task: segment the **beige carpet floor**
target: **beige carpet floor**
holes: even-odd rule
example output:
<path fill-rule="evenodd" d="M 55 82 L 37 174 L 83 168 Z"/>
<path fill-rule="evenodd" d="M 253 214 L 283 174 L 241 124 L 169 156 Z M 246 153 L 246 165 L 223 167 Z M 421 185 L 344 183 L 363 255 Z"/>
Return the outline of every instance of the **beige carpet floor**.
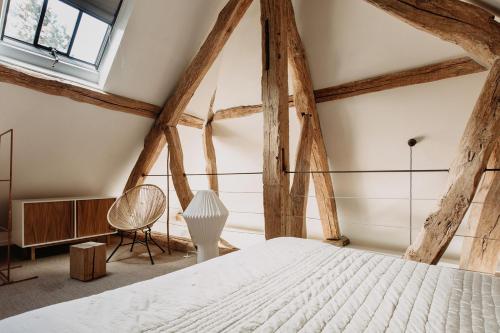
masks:
<path fill-rule="evenodd" d="M 154 257 L 155 265 L 151 265 L 145 247 L 136 244 L 133 254 L 129 252 L 129 247 L 121 247 L 107 266 L 107 276 L 88 282 L 83 282 L 69 278 L 69 254 L 67 253 L 42 257 L 33 262 L 28 260 L 20 262 L 21 268 L 13 270 L 12 274 L 15 279 L 37 275 L 37 279 L 17 283 L 0 287 L 0 319 L 42 307 L 99 293 L 172 272 L 192 265 L 196 263 L 196 256 L 192 254 L 189 258 L 183 258 L 187 253 L 174 252 L 170 255 L 161 252 L 153 246 L 152 250 Z M 113 248 L 111 244 L 108 248 L 108 255 Z"/>

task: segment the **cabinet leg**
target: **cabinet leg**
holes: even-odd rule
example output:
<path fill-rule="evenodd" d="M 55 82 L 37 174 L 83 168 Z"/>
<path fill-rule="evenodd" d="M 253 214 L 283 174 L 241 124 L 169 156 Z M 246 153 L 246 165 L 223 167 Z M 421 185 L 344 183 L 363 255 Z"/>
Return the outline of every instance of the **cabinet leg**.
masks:
<path fill-rule="evenodd" d="M 35 261 L 36 259 L 36 251 L 35 247 L 31 247 L 31 261 Z"/>

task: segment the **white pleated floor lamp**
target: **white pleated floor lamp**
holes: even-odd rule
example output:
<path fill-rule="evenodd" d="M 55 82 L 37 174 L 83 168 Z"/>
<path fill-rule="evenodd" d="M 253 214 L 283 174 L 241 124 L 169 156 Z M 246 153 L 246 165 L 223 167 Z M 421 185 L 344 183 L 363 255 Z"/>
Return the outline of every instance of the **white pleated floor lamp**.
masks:
<path fill-rule="evenodd" d="M 229 213 L 227 209 L 214 191 L 208 190 L 198 191 L 183 214 L 182 214 L 188 226 L 189 232 L 194 243 L 197 247 L 197 262 L 199 263 L 217 257 L 219 254 L 218 242 Z"/>

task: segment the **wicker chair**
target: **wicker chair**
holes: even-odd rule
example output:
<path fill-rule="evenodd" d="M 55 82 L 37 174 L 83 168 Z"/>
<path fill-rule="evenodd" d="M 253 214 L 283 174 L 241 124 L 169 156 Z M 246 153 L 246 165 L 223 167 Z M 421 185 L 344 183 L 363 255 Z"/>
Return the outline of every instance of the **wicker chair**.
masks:
<path fill-rule="evenodd" d="M 149 246 L 149 241 L 153 242 L 162 252 L 166 252 L 163 248 L 157 244 L 151 236 L 151 226 L 164 214 L 166 207 L 166 197 L 162 190 L 158 186 L 147 184 L 149 185 L 139 185 L 127 191 L 120 197 L 116 200 L 109 210 L 107 216 L 108 222 L 113 228 L 117 229 L 121 238 L 119 243 L 107 259 L 108 263 L 120 246 L 131 245 L 130 252 L 132 252 L 135 243 L 138 242 L 146 246 L 150 259 L 152 265 L 154 263 Z M 132 243 L 123 244 L 124 233 L 134 233 L 133 239 Z M 137 239 L 137 232 L 141 230 L 144 234 L 144 241 Z"/>

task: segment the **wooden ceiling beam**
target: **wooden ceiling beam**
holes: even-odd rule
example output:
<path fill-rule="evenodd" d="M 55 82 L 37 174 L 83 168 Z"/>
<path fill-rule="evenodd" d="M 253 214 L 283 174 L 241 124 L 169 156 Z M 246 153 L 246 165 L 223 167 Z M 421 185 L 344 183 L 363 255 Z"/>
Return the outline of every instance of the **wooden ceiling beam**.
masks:
<path fill-rule="evenodd" d="M 201 129 L 203 128 L 204 120 L 196 116 L 184 113 L 181 117 L 178 124 L 183 126 Z"/>
<path fill-rule="evenodd" d="M 455 234 L 474 197 L 481 178 L 494 147 L 500 135 L 500 58 L 494 64 L 490 72 L 477 102 L 467 124 L 459 146 L 459 151 L 450 169 L 447 189 L 440 203 L 438 210 L 427 218 L 415 242 L 409 246 L 406 251 L 405 258 L 411 260 L 433 264 L 437 263 L 445 251 Z"/>
<path fill-rule="evenodd" d="M 262 104 L 253 105 L 238 106 L 216 111 L 214 115 L 214 121 L 225 120 L 223 119 L 239 118 L 249 116 L 258 113 L 262 113 Z"/>
<path fill-rule="evenodd" d="M 151 138 L 144 141 L 144 147 L 130 175 L 124 190 L 128 189 L 143 182 L 143 175 L 149 173 L 151 167 L 156 161 L 166 142 L 158 138 L 152 138 L 153 135 L 165 135 L 156 128 L 166 128 L 176 126 L 180 120 L 185 109 L 202 80 L 221 51 L 233 31 L 252 2 L 252 0 L 229 0 L 220 13 L 212 29 L 199 50 L 179 80 L 174 91 L 165 104 L 161 112 L 147 137 Z M 151 145 L 161 145 L 152 147 Z"/>
<path fill-rule="evenodd" d="M 425 1 L 417 0 L 364 0 L 385 11 L 391 15 L 411 25 L 416 28 L 427 32 L 437 37 L 458 45 L 485 65 L 491 67 L 500 56 L 500 23 L 496 22 L 494 15 L 482 8 L 460 0 L 430 0 Z"/>
<path fill-rule="evenodd" d="M 407 70 L 405 70 L 355 81 L 327 88 L 319 89 L 314 92 L 317 103 L 332 101 L 365 94 L 397 88 L 432 82 L 455 77 L 486 71 L 487 69 L 468 57 L 461 57 Z"/>
<path fill-rule="evenodd" d="M 482 72 L 488 70 L 467 56 L 444 61 L 407 70 L 394 72 L 330 87 L 319 89 L 314 91 L 315 99 L 316 103 L 320 103 L 337 100 L 390 89 L 432 82 L 445 79 Z M 256 105 L 238 106 L 220 110 L 215 113 L 214 120 L 217 121 L 227 119 L 245 117 L 254 114 L 262 112 L 262 104 Z M 292 94 L 289 97 L 289 107 L 294 107 L 294 98 Z"/>
<path fill-rule="evenodd" d="M 19 86 L 50 95 L 57 96 L 66 97 L 78 102 L 94 105 L 105 109 L 127 113 L 148 118 L 156 119 L 161 110 L 161 107 L 148 103 L 95 89 L 72 82 L 60 79 L 47 75 L 39 73 L 12 65 L 0 64 L 0 82 L 11 84 Z M 201 129 L 203 125 L 203 120 L 195 116 L 184 114 L 179 123 L 185 126 L 197 128 Z"/>
<path fill-rule="evenodd" d="M 290 232 L 290 201 L 289 184 L 290 178 L 287 172 L 289 161 L 289 127 L 288 94 L 287 45 L 287 8 L 288 0 L 261 0 L 262 56 L 262 96 L 264 120 L 263 178 L 263 194 L 265 225 L 265 235 L 266 239 L 285 236 Z"/>

